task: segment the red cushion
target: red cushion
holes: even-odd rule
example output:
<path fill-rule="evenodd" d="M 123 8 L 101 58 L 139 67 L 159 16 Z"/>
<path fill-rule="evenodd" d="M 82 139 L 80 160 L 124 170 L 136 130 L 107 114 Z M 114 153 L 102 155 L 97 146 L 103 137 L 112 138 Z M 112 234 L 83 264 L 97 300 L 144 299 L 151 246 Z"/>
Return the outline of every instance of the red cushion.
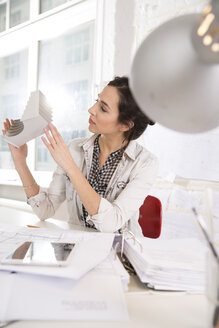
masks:
<path fill-rule="evenodd" d="M 139 212 L 139 219 L 138 221 L 141 227 L 143 235 L 146 237 L 151 238 L 157 238 L 159 237 L 161 233 L 162 217 L 162 205 L 159 199 L 153 196 L 147 196 L 144 201 L 143 205 L 140 207 Z"/>

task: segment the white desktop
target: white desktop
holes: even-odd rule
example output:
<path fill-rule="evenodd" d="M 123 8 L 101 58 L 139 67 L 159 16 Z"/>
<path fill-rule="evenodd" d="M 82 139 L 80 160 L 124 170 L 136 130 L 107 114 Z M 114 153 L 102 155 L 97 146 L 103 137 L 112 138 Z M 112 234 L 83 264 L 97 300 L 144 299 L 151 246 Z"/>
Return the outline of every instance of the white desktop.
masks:
<path fill-rule="evenodd" d="M 140 282 L 136 276 L 131 276 L 128 291 L 124 293 L 129 317 L 128 321 L 79 321 L 17 321 L 10 324 L 10 326 L 15 328 L 32 327 L 49 327 L 53 324 L 53 327 L 91 327 L 111 327 L 120 328 L 124 327 L 129 328 L 133 327 L 138 328 L 142 327 L 157 328 L 169 328 L 173 327 L 182 328 L 206 328 L 208 324 L 208 304 L 205 295 L 182 292 L 159 292 L 148 289 Z M 24 211 L 0 205 L 0 224 L 4 223 L 21 226 L 32 225 L 52 229 L 77 229 L 80 227 L 75 227 L 65 222 L 54 219 L 49 219 L 44 222 L 39 220 L 34 214 Z"/>

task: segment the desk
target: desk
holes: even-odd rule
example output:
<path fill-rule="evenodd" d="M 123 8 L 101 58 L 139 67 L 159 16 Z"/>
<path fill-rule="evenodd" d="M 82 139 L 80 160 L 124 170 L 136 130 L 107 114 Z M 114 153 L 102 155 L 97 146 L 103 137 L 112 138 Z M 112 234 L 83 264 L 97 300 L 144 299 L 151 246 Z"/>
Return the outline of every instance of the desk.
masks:
<path fill-rule="evenodd" d="M 204 295 L 169 292 L 154 292 L 149 290 L 135 277 L 131 277 L 131 279 L 128 292 L 125 293 L 130 319 L 128 322 L 78 322 L 74 321 L 68 322 L 38 321 L 22 321 L 13 323 L 9 326 L 12 328 L 61 328 L 122 328 L 178 328 L 207 328 L 207 302 Z M 1 206 L 0 207 L 0 223 L 14 224 L 24 226 L 28 224 L 42 227 L 58 229 L 62 228 L 67 229 L 81 229 L 65 222 L 53 219 L 49 219 L 44 222 L 39 220 L 34 214 Z"/>

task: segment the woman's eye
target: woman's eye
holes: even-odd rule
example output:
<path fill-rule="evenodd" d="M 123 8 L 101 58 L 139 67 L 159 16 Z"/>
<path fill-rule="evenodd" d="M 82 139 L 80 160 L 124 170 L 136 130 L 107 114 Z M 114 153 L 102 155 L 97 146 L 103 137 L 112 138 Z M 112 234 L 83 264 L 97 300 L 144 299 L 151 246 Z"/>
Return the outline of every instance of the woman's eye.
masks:
<path fill-rule="evenodd" d="M 103 112 L 107 112 L 107 110 L 102 106 L 100 106 L 101 111 Z M 96 104 L 98 102 L 100 102 L 101 105 L 101 101 L 99 99 L 95 99 Z"/>

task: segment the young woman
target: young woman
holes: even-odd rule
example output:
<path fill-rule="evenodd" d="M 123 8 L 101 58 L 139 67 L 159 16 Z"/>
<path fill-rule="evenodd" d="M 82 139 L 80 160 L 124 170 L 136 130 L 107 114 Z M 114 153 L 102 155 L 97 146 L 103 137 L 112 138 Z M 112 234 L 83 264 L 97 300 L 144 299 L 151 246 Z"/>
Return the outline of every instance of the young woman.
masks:
<path fill-rule="evenodd" d="M 75 139 L 67 145 L 54 125 L 49 124 L 49 132 L 46 128 L 42 140 L 56 162 L 58 166 L 53 175 L 52 181 L 48 189 L 40 187 L 35 181 L 26 163 L 27 153 L 27 144 L 19 148 L 9 145 L 16 169 L 20 177 L 27 196 L 27 202 L 40 219 L 44 220 L 53 216 L 60 204 L 66 199 L 69 213 L 69 222 L 96 229 L 103 232 L 114 232 L 126 226 L 135 234 L 140 235 L 141 229 L 138 223 L 139 208 L 148 194 L 150 188 L 155 180 L 157 169 L 157 158 L 135 141 L 145 130 L 148 124 L 154 125 L 140 110 L 132 96 L 126 77 L 115 77 L 103 90 L 98 96 L 96 102 L 88 111 L 90 115 L 89 122 L 89 131 L 94 134 L 89 138 Z M 10 121 L 6 119 L 3 132 L 4 135 L 10 126 Z"/>

